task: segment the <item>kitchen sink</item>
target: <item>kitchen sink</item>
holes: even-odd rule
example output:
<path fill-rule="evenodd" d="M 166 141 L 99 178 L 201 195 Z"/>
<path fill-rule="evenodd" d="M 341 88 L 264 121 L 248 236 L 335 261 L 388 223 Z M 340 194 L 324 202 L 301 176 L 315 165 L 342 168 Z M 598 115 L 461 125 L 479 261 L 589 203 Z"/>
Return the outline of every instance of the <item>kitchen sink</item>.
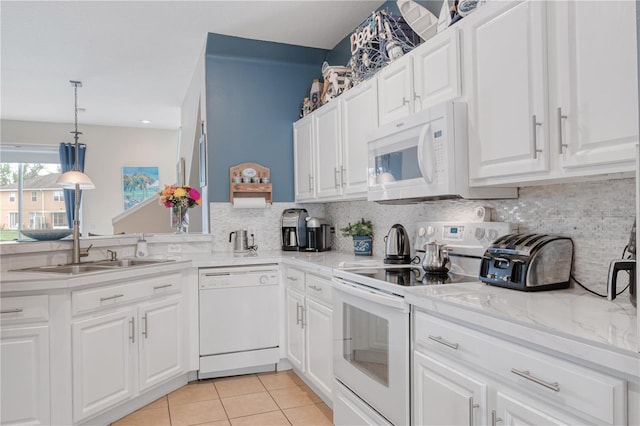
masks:
<path fill-rule="evenodd" d="M 146 259 L 122 259 L 118 260 L 105 260 L 78 264 L 50 265 L 20 269 L 13 271 L 34 272 L 42 272 L 51 273 L 70 274 L 74 275 L 79 274 L 94 272 L 106 271 L 139 266 L 164 263 L 174 261 L 169 259 L 156 260 Z"/>
<path fill-rule="evenodd" d="M 120 259 L 118 260 L 107 260 L 92 262 L 93 264 L 101 266 L 115 267 L 119 268 L 128 267 L 139 266 L 169 262 L 174 260 L 160 259 L 162 260 L 142 259 Z"/>

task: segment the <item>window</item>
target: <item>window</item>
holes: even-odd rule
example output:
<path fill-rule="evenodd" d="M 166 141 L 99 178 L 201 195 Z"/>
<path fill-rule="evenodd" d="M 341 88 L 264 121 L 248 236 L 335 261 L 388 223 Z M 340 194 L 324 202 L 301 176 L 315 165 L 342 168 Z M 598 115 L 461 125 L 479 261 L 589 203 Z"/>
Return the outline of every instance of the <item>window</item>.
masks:
<path fill-rule="evenodd" d="M 51 221 L 53 228 L 68 228 L 66 213 L 67 212 L 53 212 L 51 215 Z"/>
<path fill-rule="evenodd" d="M 19 221 L 19 216 L 18 212 L 9 212 L 9 229 L 18 229 Z"/>
<path fill-rule="evenodd" d="M 44 213 L 42 212 L 37 211 L 35 212 L 29 212 L 29 229 L 47 229 L 48 227 L 46 222 Z"/>
<path fill-rule="evenodd" d="M 64 195 L 63 191 L 59 190 L 61 191 L 54 191 L 53 194 L 53 201 L 56 202 L 64 202 Z"/>
<path fill-rule="evenodd" d="M 58 204 L 52 207 L 50 200 L 56 196 L 48 194 L 56 192 L 60 193 L 60 198 L 63 199 L 62 192 L 56 181 L 60 171 L 58 145 L 45 146 L 31 145 L 16 146 L 2 143 L 0 149 L 0 193 L 7 194 L 2 196 L 3 203 L 0 203 L 0 241 L 22 239 L 16 230 L 23 229 L 47 229 L 53 227 L 52 211 L 58 212 L 62 206 Z"/>

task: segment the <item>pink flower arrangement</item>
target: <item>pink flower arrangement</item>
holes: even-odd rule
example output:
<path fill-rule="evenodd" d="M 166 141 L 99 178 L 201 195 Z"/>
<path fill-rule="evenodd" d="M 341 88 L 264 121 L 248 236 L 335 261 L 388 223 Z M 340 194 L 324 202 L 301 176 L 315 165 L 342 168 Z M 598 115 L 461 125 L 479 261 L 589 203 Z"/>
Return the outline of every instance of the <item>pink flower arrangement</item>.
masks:
<path fill-rule="evenodd" d="M 184 207 L 191 208 L 197 205 L 201 205 L 201 195 L 199 191 L 186 185 L 182 186 L 170 185 L 165 185 L 164 189 L 158 192 L 160 204 L 168 208 Z"/>

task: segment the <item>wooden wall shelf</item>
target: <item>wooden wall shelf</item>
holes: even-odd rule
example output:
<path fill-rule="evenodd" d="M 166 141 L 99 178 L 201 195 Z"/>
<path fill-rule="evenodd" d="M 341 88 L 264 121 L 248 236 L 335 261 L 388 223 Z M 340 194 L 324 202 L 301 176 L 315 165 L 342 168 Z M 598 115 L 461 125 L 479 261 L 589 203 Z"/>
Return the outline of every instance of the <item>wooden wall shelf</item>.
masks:
<path fill-rule="evenodd" d="M 255 163 L 242 163 L 230 168 L 229 174 L 230 190 L 230 202 L 233 203 L 235 198 L 264 198 L 267 204 L 272 204 L 272 183 L 261 183 L 254 182 L 248 183 L 234 182 L 234 179 L 251 178 L 270 179 L 270 169 L 259 164 Z"/>

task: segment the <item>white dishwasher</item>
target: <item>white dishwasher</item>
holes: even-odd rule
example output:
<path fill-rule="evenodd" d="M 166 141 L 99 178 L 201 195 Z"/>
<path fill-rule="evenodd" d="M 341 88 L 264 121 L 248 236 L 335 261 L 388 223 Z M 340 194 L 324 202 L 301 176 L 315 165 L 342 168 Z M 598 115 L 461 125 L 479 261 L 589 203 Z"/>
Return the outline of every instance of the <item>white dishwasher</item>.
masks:
<path fill-rule="evenodd" d="M 208 378 L 275 370 L 279 357 L 278 273 L 276 264 L 212 268 L 199 268 L 199 345 L 200 349 L 199 378 Z"/>

